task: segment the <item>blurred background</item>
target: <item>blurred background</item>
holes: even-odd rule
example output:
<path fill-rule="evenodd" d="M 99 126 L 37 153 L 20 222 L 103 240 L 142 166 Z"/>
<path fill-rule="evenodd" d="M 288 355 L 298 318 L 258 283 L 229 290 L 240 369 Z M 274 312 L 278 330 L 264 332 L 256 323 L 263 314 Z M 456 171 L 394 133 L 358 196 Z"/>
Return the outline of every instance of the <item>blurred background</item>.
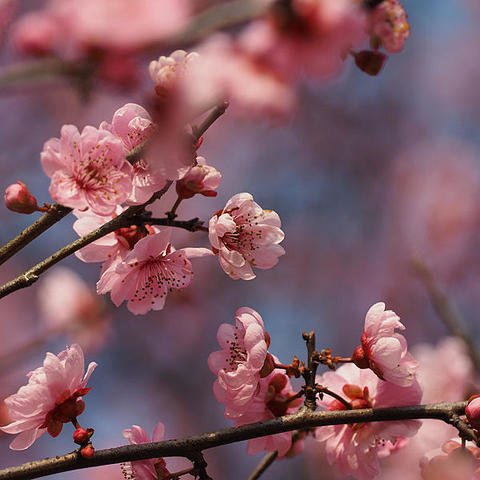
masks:
<path fill-rule="evenodd" d="M 124 306 L 116 309 L 108 297 L 102 299 L 106 319 L 95 335 L 96 342 L 86 338 L 88 360 L 100 364 L 90 381 L 82 425 L 95 427 L 94 446 L 99 449 L 124 444 L 121 430 L 137 423 L 150 433 L 159 420 L 166 424 L 166 438 L 176 438 L 227 427 L 232 424 L 223 417 L 223 406 L 217 403 L 211 390 L 214 379 L 206 363 L 210 351 L 217 350 L 216 331 L 221 323 L 233 321 L 235 310 L 246 305 L 260 312 L 272 340 L 270 350 L 286 364 L 296 355 L 305 358 L 302 330 L 316 330 L 318 346 L 348 357 L 359 342 L 365 314 L 371 305 L 382 300 L 403 319 L 409 344 L 435 343 L 448 333 L 432 309 L 428 294 L 411 269 L 411 257 L 419 257 L 429 266 L 438 282 L 458 307 L 476 339 L 480 333 L 476 315 L 480 308 L 480 135 L 480 66 L 478 55 L 480 11 L 474 2 L 447 0 L 441 2 L 404 0 L 412 32 L 402 53 L 390 57 L 381 75 L 372 78 L 354 68 L 350 59 L 342 76 L 326 84 L 305 81 L 300 88 L 298 109 L 286 122 L 253 121 L 229 111 L 209 130 L 199 152 L 224 175 L 216 197 L 183 202 L 178 213 L 183 220 L 197 216 L 207 221 L 235 192 L 250 192 L 262 207 L 278 211 L 286 235 L 283 245 L 287 253 L 272 270 L 258 271 L 256 280 L 246 281 L 228 279 L 215 259 L 194 259 L 195 278 L 189 289 L 169 295 L 164 310 L 134 317 Z M 0 90 L 0 177 L 4 188 L 20 179 L 41 202 L 48 202 L 49 180 L 40 167 L 39 154 L 46 139 L 58 136 L 62 124 L 97 125 L 103 120 L 110 121 L 113 111 L 130 101 L 147 106 L 152 87 L 147 71 L 148 61 L 161 53 L 142 59 L 139 82 L 134 90 L 98 82 L 86 101 L 69 81 Z M 41 298 L 55 293 L 45 291 L 46 274 L 31 288 L 17 292 L 0 301 L 0 397 L 7 397 L 25 383 L 25 373 L 41 364 L 46 351 L 59 352 L 72 337 L 44 333 L 52 327 L 41 306 Z M 0 278 L 4 283 L 76 238 L 70 215 L 0 268 Z M 262 457 L 248 456 L 242 443 L 205 452 L 211 477 L 245 479 Z M 59 440 L 45 435 L 25 452 L 12 452 L 7 448 L 12 436 L 0 434 L 0 465 L 4 467 L 73 450 L 70 426 L 66 425 Z M 306 459 L 314 456 L 315 445 L 308 447 L 309 455 L 276 462 L 262 478 L 319 478 L 323 463 Z M 5 243 L 33 220 L 0 207 L 0 242 Z M 100 268 L 72 257 L 62 263 L 81 277 L 93 292 Z M 118 466 L 51 476 L 66 479 L 122 479 Z M 206 233 L 174 232 L 174 246 L 209 246 Z M 8 40 L 8 29 L 0 54 L 1 67 L 25 60 Z M 154 209 L 160 216 L 170 208 L 176 198 L 172 192 Z M 39 2 L 24 1 L 16 15 L 38 7 Z M 186 464 L 181 460 L 170 459 L 166 462 L 172 472 Z"/>

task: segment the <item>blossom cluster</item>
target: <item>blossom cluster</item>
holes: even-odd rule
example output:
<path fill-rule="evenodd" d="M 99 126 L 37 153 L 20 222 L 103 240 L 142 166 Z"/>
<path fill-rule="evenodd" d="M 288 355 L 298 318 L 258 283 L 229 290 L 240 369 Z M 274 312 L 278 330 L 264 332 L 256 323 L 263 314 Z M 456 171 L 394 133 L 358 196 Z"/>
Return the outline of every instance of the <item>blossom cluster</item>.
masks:
<path fill-rule="evenodd" d="M 270 338 L 264 329 L 264 323 L 260 315 L 251 308 L 243 307 L 236 311 L 235 325 L 223 324 L 218 329 L 217 339 L 222 349 L 210 354 L 208 361 L 210 369 L 217 376 L 213 389 L 216 399 L 225 405 L 225 417 L 234 420 L 236 426 L 291 414 L 297 411 L 302 402 L 303 391 L 295 393 L 289 378 L 294 367 L 280 364 L 278 358 L 269 352 Z M 394 330 L 404 328 L 395 312 L 385 310 L 385 304 L 377 303 L 371 307 L 366 316 L 361 342 L 350 361 L 333 372 L 328 372 L 316 378 L 316 385 L 323 394 L 317 401 L 318 408 L 325 410 L 338 410 L 413 405 L 421 402 L 422 390 L 416 378 L 417 363 L 408 352 L 405 338 Z M 414 436 L 422 423 L 416 420 L 412 421 L 330 426 L 315 429 L 314 437 L 324 446 L 327 462 L 335 464 L 342 474 L 351 475 L 360 480 L 370 479 L 379 474 L 379 459 L 402 447 L 406 437 Z M 252 454 L 262 451 L 278 451 L 279 456 L 298 453 L 303 447 L 303 441 L 292 442 L 292 433 L 282 433 L 248 441 L 247 451 Z"/>
<path fill-rule="evenodd" d="M 81 133 L 73 124 L 62 127 L 60 138 L 52 138 L 45 143 L 41 156 L 42 165 L 46 174 L 50 177 L 50 195 L 59 204 L 72 208 L 75 216 L 74 230 L 82 237 L 119 216 L 130 206 L 148 204 L 154 200 L 157 193 L 175 181 L 179 203 L 198 194 L 208 197 L 215 197 L 222 175 L 195 152 L 198 146 L 192 145 L 177 155 L 167 146 L 148 112 L 141 105 L 127 104 L 115 112 L 111 123 L 102 122 L 98 128 L 86 126 Z M 209 224 L 210 249 L 199 247 L 175 249 L 170 241 L 171 227 L 160 228 L 145 221 L 120 228 L 87 245 L 75 254 L 84 262 L 103 262 L 100 280 L 97 285 L 97 293 L 104 294 L 110 292 L 113 303 L 118 306 L 125 300 L 129 310 L 135 314 L 144 314 L 151 310 L 162 310 L 168 291 L 185 289 L 193 279 L 192 258 L 217 256 L 223 269 L 231 278 L 249 280 L 255 277 L 252 267 L 264 269 L 273 267 L 284 252 L 279 244 L 284 238 L 279 217 L 275 212 L 262 209 L 247 192 L 232 197 L 224 208 L 215 213 Z M 182 145 L 187 144 L 188 134 L 182 130 Z M 141 158 L 129 161 L 133 151 Z M 163 78 L 170 78 L 164 71 Z"/>

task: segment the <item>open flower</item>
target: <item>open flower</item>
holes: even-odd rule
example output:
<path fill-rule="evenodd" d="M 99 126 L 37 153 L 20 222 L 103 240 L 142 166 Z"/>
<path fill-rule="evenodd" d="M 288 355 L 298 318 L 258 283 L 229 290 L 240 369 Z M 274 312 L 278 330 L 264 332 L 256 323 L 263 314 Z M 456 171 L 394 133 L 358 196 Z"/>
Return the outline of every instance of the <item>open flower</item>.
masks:
<path fill-rule="evenodd" d="M 56 437 L 61 431 L 64 423 L 70 422 L 83 412 L 85 405 L 81 399 L 90 389 L 86 385 L 90 376 L 98 364 L 91 362 L 88 366 L 87 371 L 84 375 L 84 356 L 80 346 L 75 344 L 56 355 L 47 353 L 42 366 L 27 374 L 29 378 L 27 385 L 22 387 L 14 394 L 5 399 L 12 422 L 5 426 L 0 428 L 3 432 L 11 434 L 20 434 L 10 443 L 10 448 L 14 450 L 25 450 L 38 438 L 47 431 L 51 436 Z"/>
<path fill-rule="evenodd" d="M 45 143 L 41 156 L 41 160 L 44 171 L 51 179 L 49 191 L 52 198 L 59 203 L 65 206 L 82 210 L 88 208 L 98 215 L 108 215 L 113 213 L 117 205 L 125 201 L 128 197 L 132 189 L 132 168 L 125 158 L 121 140 L 106 130 L 99 130 L 91 126 L 85 127 L 81 134 L 74 125 L 64 125 L 61 130 L 61 138 L 52 138 Z"/>
<path fill-rule="evenodd" d="M 247 408 L 249 403 L 257 391 L 261 375 L 261 371 L 264 366 L 267 356 L 267 343 L 265 339 L 264 325 L 261 317 L 254 309 L 243 307 L 237 310 L 235 316 L 236 325 L 226 324 L 221 324 L 216 335 L 222 350 L 211 353 L 208 359 L 209 368 L 219 378 L 215 381 L 214 392 L 218 400 L 225 404 L 225 416 L 231 418 L 236 417 Z"/>
<path fill-rule="evenodd" d="M 359 480 L 372 480 L 379 472 L 379 458 L 390 455 L 392 450 L 399 447 L 397 440 L 415 435 L 422 423 L 417 420 L 378 422 L 359 424 L 354 424 L 318 427 L 315 431 L 316 439 L 325 444 L 325 452 L 329 465 L 335 464 L 343 475 L 350 475 Z M 420 403 L 422 393 L 419 384 L 415 381 L 408 386 L 400 386 L 387 382 L 382 381 L 370 370 L 359 370 L 354 364 L 348 364 L 341 367 L 335 372 L 328 372 L 317 378 L 317 382 L 337 394 L 343 396 L 352 408 L 371 408 L 413 405 Z M 322 410 L 341 410 L 347 408 L 340 401 L 324 394 L 323 400 L 317 402 Z"/>
<path fill-rule="evenodd" d="M 370 368 L 383 380 L 403 386 L 411 385 L 415 380 L 415 376 L 418 364 L 407 350 L 407 342 L 404 336 L 395 332 L 396 329 L 405 330 L 404 326 L 397 315 L 392 310 L 385 310 L 385 303 L 379 302 L 372 306 L 367 313 L 363 333 L 361 339 L 361 345 L 357 347 L 353 355 L 353 362 L 360 368 Z"/>
<path fill-rule="evenodd" d="M 129 462 L 122 465 L 122 471 L 125 478 L 129 480 L 161 480 L 170 476 L 170 474 L 166 467 L 166 461 L 162 458 L 158 458 Z M 122 435 L 132 444 L 138 444 L 154 442 L 159 442 L 164 440 L 165 428 L 163 423 L 159 422 L 154 429 L 151 440 L 146 431 L 140 426 L 134 425 L 129 429 L 123 430 Z"/>
<path fill-rule="evenodd" d="M 278 244 L 284 239 L 284 233 L 280 228 L 281 222 L 277 213 L 271 210 L 264 210 L 254 202 L 252 195 L 248 193 L 241 193 L 233 196 L 227 203 L 223 210 L 218 211 L 209 221 L 209 237 L 214 253 L 218 255 L 221 267 L 231 278 L 249 280 L 256 278 L 251 266 L 263 269 L 269 269 L 278 263 L 278 257 L 285 253 L 284 249 Z"/>
<path fill-rule="evenodd" d="M 204 248 L 190 248 L 175 250 L 170 242 L 171 229 L 165 229 L 158 233 L 151 234 L 139 240 L 128 254 L 117 262 L 112 263 L 110 267 L 104 271 L 97 285 L 97 293 L 102 294 L 110 292 L 113 303 L 118 306 L 125 300 L 128 300 L 127 307 L 133 314 L 144 314 L 151 310 L 163 310 L 168 291 L 185 289 L 193 279 L 192 265 L 189 258 L 212 255 L 212 252 Z"/>

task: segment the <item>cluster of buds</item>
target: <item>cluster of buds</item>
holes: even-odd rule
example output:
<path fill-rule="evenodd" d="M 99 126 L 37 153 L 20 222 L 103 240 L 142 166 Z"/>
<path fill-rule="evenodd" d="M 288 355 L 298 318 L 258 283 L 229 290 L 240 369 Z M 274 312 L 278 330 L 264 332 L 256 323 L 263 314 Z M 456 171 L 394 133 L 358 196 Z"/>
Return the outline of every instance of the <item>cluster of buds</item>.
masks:
<path fill-rule="evenodd" d="M 76 444 L 80 445 L 80 455 L 84 458 L 92 458 L 94 454 L 94 449 L 92 444 L 90 440 L 94 433 L 94 429 L 90 428 L 85 429 L 81 427 L 77 427 L 73 434 L 73 439 Z"/>

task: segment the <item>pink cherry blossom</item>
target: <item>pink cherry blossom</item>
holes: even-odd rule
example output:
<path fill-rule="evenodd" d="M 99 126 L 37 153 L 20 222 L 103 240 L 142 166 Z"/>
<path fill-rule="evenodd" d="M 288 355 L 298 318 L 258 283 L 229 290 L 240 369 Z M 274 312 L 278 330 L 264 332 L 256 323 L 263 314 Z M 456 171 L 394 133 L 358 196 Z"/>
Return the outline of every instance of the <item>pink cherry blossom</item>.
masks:
<path fill-rule="evenodd" d="M 403 386 L 411 385 L 415 380 L 415 375 L 418 364 L 407 350 L 407 343 L 405 337 L 395 332 L 396 329 L 404 330 L 405 328 L 398 317 L 393 311 L 385 310 L 385 303 L 379 302 L 370 308 L 366 316 L 364 329 L 361 339 L 361 345 L 355 351 L 353 357 L 354 363 L 360 368 L 370 368 L 382 379 Z"/>
<path fill-rule="evenodd" d="M 204 157 L 198 156 L 196 160 L 197 165 L 193 166 L 185 175 L 183 178 L 176 182 L 176 190 L 179 197 L 186 199 L 191 198 L 196 194 L 201 194 L 205 196 L 213 197 L 217 195 L 216 189 L 218 188 L 222 177 L 220 173 L 214 167 L 207 165 Z"/>
<path fill-rule="evenodd" d="M 170 474 L 166 467 L 166 461 L 162 458 L 158 458 L 129 462 L 122 465 L 122 471 L 126 479 L 133 480 L 161 480 L 169 476 Z M 122 435 L 132 444 L 138 444 L 164 441 L 165 428 L 163 423 L 159 422 L 154 429 L 151 440 L 146 431 L 140 426 L 134 425 L 129 429 L 123 430 Z"/>
<path fill-rule="evenodd" d="M 290 10 L 282 8 L 281 4 L 272 7 L 268 18 L 255 21 L 246 30 L 241 41 L 241 47 L 262 63 L 270 67 L 284 78 L 295 80 L 303 74 L 316 79 L 324 79 L 338 75 L 341 71 L 345 58 L 351 49 L 360 46 L 364 42 L 366 17 L 360 6 L 350 0 L 292 0 Z"/>
<path fill-rule="evenodd" d="M 218 400 L 225 404 L 225 416 L 231 418 L 236 416 L 247 407 L 252 398 L 256 394 L 261 376 L 261 371 L 264 366 L 267 356 L 267 343 L 265 339 L 264 324 L 260 315 L 254 309 L 243 307 L 237 310 L 235 314 L 235 326 L 225 323 L 220 326 L 217 333 L 218 342 L 222 349 L 211 353 L 208 359 L 209 368 L 218 378 L 214 387 L 214 393 L 219 393 Z"/>
<path fill-rule="evenodd" d="M 125 201 L 131 193 L 132 187 L 132 168 L 125 158 L 121 141 L 111 133 L 105 130 L 99 130 L 90 126 L 85 127 L 81 134 L 74 125 L 64 125 L 61 130 L 61 139 L 53 138 L 47 141 L 41 154 L 42 166 L 47 175 L 51 178 L 51 182 L 49 191 L 52 198 L 59 203 L 72 208 L 81 209 L 89 208 L 98 215 L 108 215 L 113 213 L 117 205 Z"/>
<path fill-rule="evenodd" d="M 62 429 L 63 423 L 68 423 L 83 412 L 85 404 L 80 398 L 90 390 L 86 385 L 90 376 L 97 364 L 91 361 L 84 375 L 84 356 L 80 346 L 75 344 L 56 355 L 47 353 L 42 366 L 27 374 L 28 384 L 22 387 L 14 394 L 5 399 L 12 421 L 9 425 L 0 428 L 3 432 L 11 434 L 20 434 L 10 443 L 10 448 L 14 450 L 23 450 L 27 448 L 38 438 L 47 431 L 55 438 Z"/>
<path fill-rule="evenodd" d="M 370 32 L 375 42 L 378 42 L 388 53 L 397 53 L 401 51 L 405 41 L 410 36 L 410 29 L 405 10 L 398 0 L 383 0 L 374 10 L 371 15 L 370 24 Z"/>
<path fill-rule="evenodd" d="M 295 395 L 288 377 L 283 371 L 276 369 L 267 376 L 267 377 L 260 379 L 258 391 L 250 402 L 246 411 L 235 419 L 235 426 L 267 420 L 269 420 L 296 412 L 302 403 L 302 399 L 296 399 L 292 401 L 291 397 Z M 291 453 L 292 447 L 292 432 L 286 432 L 248 440 L 247 453 L 253 455 L 257 454 L 263 450 L 269 452 L 277 451 L 280 458 Z M 303 442 L 297 441 L 295 445 L 295 453 L 299 453 L 303 448 Z"/>
<path fill-rule="evenodd" d="M 269 269 L 278 263 L 278 257 L 285 253 L 284 249 L 278 244 L 284 239 L 284 233 L 280 228 L 281 222 L 277 213 L 271 210 L 264 210 L 254 202 L 252 195 L 248 193 L 241 193 L 233 196 L 227 203 L 223 210 L 218 211 L 209 221 L 209 237 L 214 253 L 218 255 L 221 267 L 231 278 L 249 280 L 256 278 L 251 266 L 263 269 Z"/>
<path fill-rule="evenodd" d="M 56 267 L 47 273 L 45 278 L 41 278 L 37 296 L 41 314 L 48 332 L 58 334 L 65 333 L 85 350 L 91 351 L 100 348 L 104 343 L 109 333 L 111 318 L 107 313 L 102 300 L 96 293 L 92 285 L 92 288 L 74 271 L 64 267 Z"/>
<path fill-rule="evenodd" d="M 102 294 L 110 292 L 113 303 L 117 306 L 127 299 L 127 307 L 133 314 L 144 314 L 151 310 L 163 310 L 168 291 L 185 289 L 193 279 L 193 272 L 190 258 L 212 255 L 210 250 L 203 248 L 188 248 L 175 250 L 170 243 L 171 229 L 166 229 L 160 232 L 149 235 L 139 240 L 125 257 L 114 263 L 104 271 L 97 285 L 97 293 Z"/>
<path fill-rule="evenodd" d="M 316 439 L 324 444 L 327 461 L 330 465 L 335 464 L 343 475 L 350 475 L 359 480 L 370 480 L 379 474 L 379 458 L 388 456 L 394 448 L 398 448 L 397 440 L 403 437 L 411 437 L 416 433 L 422 423 L 415 420 L 318 427 L 315 432 Z M 421 400 L 421 388 L 416 380 L 408 386 L 401 386 L 380 380 L 371 370 L 360 370 L 353 364 L 342 365 L 336 372 L 328 372 L 317 378 L 317 382 L 335 393 L 344 397 L 353 408 L 372 408 L 411 405 L 418 404 Z M 322 410 L 331 410 L 346 409 L 344 405 L 334 398 L 324 395 L 323 400 L 317 402 Z"/>
<path fill-rule="evenodd" d="M 154 125 L 150 115 L 144 108 L 136 104 L 130 103 L 125 105 L 116 111 L 113 116 L 112 123 L 102 122 L 100 129 L 106 130 L 112 132 L 122 140 L 125 155 L 152 135 L 154 130 Z M 131 195 L 128 199 L 129 203 L 138 204 L 143 203 L 149 199 L 155 192 L 159 190 L 165 185 L 166 179 L 163 175 L 160 175 L 153 170 L 149 162 L 142 158 L 137 161 L 133 166 L 133 189 Z"/>
<path fill-rule="evenodd" d="M 196 52 L 188 52 L 181 50 L 176 50 L 168 56 L 160 56 L 158 60 L 151 61 L 149 67 L 150 76 L 156 84 L 156 92 L 161 96 L 166 95 L 175 85 L 179 79 L 183 79 L 189 72 L 192 62 L 196 62 L 199 56 Z"/>

